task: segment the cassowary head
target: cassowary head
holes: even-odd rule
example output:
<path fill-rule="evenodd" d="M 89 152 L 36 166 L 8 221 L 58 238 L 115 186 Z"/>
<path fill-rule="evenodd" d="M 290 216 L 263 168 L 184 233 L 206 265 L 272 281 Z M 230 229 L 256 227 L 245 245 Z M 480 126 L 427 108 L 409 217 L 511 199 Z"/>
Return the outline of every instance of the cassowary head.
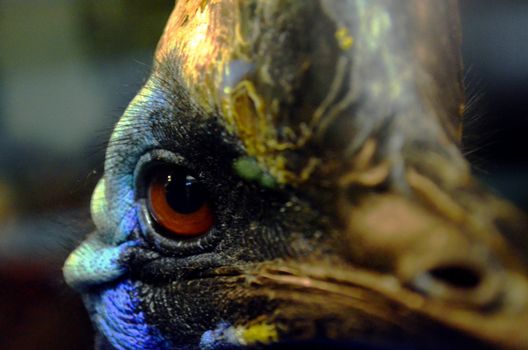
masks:
<path fill-rule="evenodd" d="M 108 147 L 104 175 L 93 194 L 92 213 L 96 229 L 72 254 L 65 265 L 65 280 L 82 294 L 98 334 L 98 349 L 223 349 L 252 347 L 267 348 L 461 348 L 488 347 L 528 349 L 528 286 L 526 261 L 514 251 L 527 249 L 522 240 L 528 226 L 516 209 L 488 192 L 474 180 L 459 147 L 464 106 L 461 72 L 458 6 L 456 0 L 186 0 L 180 0 L 159 43 L 151 77 L 123 115 L 115 129 Z"/>

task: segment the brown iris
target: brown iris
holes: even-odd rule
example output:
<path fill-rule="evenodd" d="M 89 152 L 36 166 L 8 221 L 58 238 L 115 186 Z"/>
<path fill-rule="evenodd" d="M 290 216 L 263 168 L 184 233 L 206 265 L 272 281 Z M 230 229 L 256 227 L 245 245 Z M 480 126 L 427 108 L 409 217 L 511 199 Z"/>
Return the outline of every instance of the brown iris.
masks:
<path fill-rule="evenodd" d="M 196 178 L 191 175 L 183 168 L 172 168 L 170 169 L 164 169 L 158 172 L 151 178 L 148 189 L 148 207 L 151 215 L 157 223 L 168 234 L 184 238 L 203 234 L 210 230 L 213 225 L 214 221 L 213 213 L 209 206 L 207 192 L 204 187 Z"/>

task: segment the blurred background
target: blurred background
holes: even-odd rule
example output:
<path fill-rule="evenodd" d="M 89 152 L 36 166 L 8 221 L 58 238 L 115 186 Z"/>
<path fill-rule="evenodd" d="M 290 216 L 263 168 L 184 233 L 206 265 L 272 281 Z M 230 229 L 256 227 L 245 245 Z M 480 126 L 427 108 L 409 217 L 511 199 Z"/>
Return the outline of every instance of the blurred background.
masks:
<path fill-rule="evenodd" d="M 170 0 L 0 0 L 0 349 L 92 349 L 90 326 L 79 299 L 62 282 L 60 268 L 69 251 L 91 230 L 88 213 L 89 196 L 101 174 L 105 145 L 114 123 L 147 77 L 154 48 L 174 2 Z M 528 2 L 524 0 L 462 0 L 467 93 L 471 103 L 466 122 L 465 152 L 472 162 L 476 173 L 484 182 L 528 212 L 528 29 Z"/>

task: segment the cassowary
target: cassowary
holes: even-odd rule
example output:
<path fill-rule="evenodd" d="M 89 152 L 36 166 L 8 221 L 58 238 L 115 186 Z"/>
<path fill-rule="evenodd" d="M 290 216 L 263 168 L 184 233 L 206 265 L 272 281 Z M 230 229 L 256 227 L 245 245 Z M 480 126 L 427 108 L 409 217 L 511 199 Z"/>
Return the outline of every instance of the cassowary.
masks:
<path fill-rule="evenodd" d="M 460 149 L 464 108 L 458 3 L 454 0 L 178 0 L 157 48 L 152 74 L 117 124 L 107 150 L 104 175 L 92 196 L 92 215 L 97 229 L 70 255 L 63 268 L 67 283 L 81 293 L 97 333 L 97 349 L 226 349 L 247 348 L 358 349 L 491 348 L 528 349 L 528 278 L 522 243 L 527 230 L 526 219 L 511 205 L 495 197 L 474 179 Z"/>

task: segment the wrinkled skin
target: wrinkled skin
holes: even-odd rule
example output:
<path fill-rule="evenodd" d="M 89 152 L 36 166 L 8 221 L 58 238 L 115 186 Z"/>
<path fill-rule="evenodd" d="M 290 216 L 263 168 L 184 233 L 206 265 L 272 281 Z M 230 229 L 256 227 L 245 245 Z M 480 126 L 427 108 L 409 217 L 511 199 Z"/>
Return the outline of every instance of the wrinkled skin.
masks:
<path fill-rule="evenodd" d="M 297 348 L 495 348 L 528 349 L 528 283 L 526 269 L 526 220 L 514 207 L 499 199 L 477 183 L 459 149 L 464 101 L 461 74 L 458 4 L 453 0 L 269 0 L 179 1 L 158 46 L 152 75 L 119 121 L 108 148 L 104 174 L 92 198 L 92 214 L 97 228 L 67 260 L 64 271 L 67 282 L 81 292 L 98 333 L 99 349 L 218 349 L 244 347 Z M 158 233 L 146 208 L 142 170 L 154 161 L 173 163 L 191 170 L 207 188 L 215 217 L 214 227 L 204 235 L 190 239 L 168 238 Z M 263 176 L 250 178 L 235 166 L 242 158 L 254 162 Z"/>

